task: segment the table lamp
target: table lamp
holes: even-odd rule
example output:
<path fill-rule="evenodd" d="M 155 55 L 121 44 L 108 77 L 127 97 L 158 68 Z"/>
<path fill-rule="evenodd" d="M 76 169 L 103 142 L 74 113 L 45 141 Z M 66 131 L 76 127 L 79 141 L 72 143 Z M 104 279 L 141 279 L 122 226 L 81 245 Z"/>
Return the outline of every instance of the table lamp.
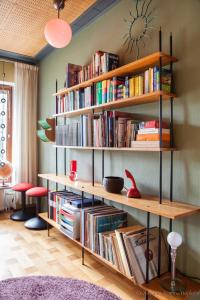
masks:
<path fill-rule="evenodd" d="M 168 243 L 171 247 L 171 276 L 166 277 L 162 279 L 161 284 L 162 287 L 166 290 L 172 293 L 183 293 L 186 289 L 186 288 L 182 280 L 181 279 L 176 277 L 176 272 L 175 268 L 176 256 L 177 249 L 182 243 L 182 237 L 179 233 L 175 232 L 172 232 L 168 234 L 167 239 Z"/>

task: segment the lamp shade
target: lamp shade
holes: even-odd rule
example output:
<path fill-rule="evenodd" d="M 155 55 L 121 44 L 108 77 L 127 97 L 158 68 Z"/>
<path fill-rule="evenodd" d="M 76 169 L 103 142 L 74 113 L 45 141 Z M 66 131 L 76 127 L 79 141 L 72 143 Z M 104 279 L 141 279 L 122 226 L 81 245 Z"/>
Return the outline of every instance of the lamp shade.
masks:
<path fill-rule="evenodd" d="M 167 240 L 172 249 L 177 249 L 182 243 L 182 237 L 179 233 L 175 232 L 170 232 L 167 237 Z"/>
<path fill-rule="evenodd" d="M 53 19 L 48 22 L 45 27 L 44 34 L 47 41 L 50 45 L 56 48 L 62 48 L 66 46 L 70 43 L 72 36 L 72 31 L 70 26 L 68 23 L 61 19 Z"/>

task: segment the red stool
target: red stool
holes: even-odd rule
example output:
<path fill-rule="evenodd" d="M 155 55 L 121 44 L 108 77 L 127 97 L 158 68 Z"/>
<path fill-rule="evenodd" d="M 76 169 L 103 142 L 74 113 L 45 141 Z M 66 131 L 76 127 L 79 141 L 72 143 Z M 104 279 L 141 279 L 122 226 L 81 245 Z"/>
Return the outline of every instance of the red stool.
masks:
<path fill-rule="evenodd" d="M 36 187 L 29 189 L 26 193 L 26 195 L 29 197 L 36 197 L 36 214 L 37 216 L 25 222 L 24 226 L 28 229 L 35 230 L 40 230 L 47 229 L 47 223 L 42 219 L 38 216 L 41 206 L 41 199 L 42 197 L 46 197 L 48 195 L 48 191 L 46 188 L 42 187 Z"/>
<path fill-rule="evenodd" d="M 10 218 L 15 221 L 25 221 L 33 217 L 33 214 L 30 213 L 26 211 L 26 194 L 25 196 L 26 191 L 32 188 L 33 186 L 33 185 L 29 183 L 24 182 L 19 184 L 18 184 L 12 187 L 12 191 L 13 190 L 17 192 L 21 192 L 22 210 L 16 212 L 11 215 Z"/>

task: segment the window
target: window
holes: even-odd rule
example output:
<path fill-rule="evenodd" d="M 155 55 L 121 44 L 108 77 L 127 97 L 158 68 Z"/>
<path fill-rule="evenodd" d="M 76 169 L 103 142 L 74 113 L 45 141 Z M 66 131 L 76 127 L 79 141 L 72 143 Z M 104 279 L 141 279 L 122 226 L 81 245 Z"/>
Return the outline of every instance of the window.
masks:
<path fill-rule="evenodd" d="M 11 162 L 12 160 L 12 86 L 0 85 L 0 159 L 3 160 L 7 160 Z"/>

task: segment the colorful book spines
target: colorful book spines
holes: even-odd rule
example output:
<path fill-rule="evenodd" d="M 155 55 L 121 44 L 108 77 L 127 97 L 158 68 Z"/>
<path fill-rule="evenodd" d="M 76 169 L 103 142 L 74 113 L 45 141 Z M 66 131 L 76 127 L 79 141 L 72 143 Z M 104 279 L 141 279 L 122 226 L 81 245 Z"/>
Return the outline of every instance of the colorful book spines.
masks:
<path fill-rule="evenodd" d="M 131 76 L 120 77 L 116 76 L 110 79 L 104 80 L 94 84 L 96 85 L 69 92 L 65 95 L 59 97 L 58 102 L 58 113 L 75 110 L 82 108 L 87 107 L 94 105 L 99 105 L 114 101 L 131 97 L 136 97 L 144 94 L 159 91 L 162 87 L 162 91 L 170 93 L 172 90 L 171 84 L 172 84 L 171 74 L 170 70 L 166 69 L 162 69 L 161 88 L 160 87 L 160 72 L 158 67 L 153 67 L 155 68 L 150 68 L 142 73 L 131 77 Z M 98 72 L 103 72 L 98 69 Z"/>

